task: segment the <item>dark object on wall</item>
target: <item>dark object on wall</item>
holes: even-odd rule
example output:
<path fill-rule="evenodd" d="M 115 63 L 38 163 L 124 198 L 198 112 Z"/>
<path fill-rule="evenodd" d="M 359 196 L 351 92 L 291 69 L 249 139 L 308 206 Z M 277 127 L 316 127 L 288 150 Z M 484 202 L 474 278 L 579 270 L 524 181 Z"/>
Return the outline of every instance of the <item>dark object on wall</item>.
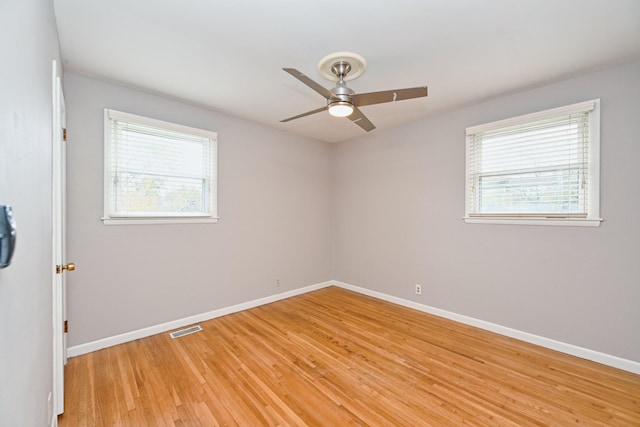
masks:
<path fill-rule="evenodd" d="M 14 251 L 16 240 L 16 225 L 13 219 L 11 206 L 6 205 L 0 205 L 0 269 L 9 266 Z"/>

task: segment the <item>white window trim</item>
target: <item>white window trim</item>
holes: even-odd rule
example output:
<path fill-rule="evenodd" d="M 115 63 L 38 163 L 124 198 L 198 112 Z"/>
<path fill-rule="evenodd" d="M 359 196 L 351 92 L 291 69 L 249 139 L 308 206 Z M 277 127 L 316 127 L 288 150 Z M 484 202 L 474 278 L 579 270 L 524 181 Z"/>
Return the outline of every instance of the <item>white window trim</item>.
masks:
<path fill-rule="evenodd" d="M 501 224 L 524 225 L 567 226 L 598 227 L 603 220 L 600 216 L 599 202 L 600 198 L 600 99 L 592 100 L 515 117 L 466 128 L 466 136 L 465 191 L 465 215 L 463 219 L 465 223 L 476 224 Z M 589 145 L 589 177 L 590 175 L 588 218 L 561 218 L 556 217 L 534 218 L 517 218 L 516 215 L 505 217 L 498 216 L 492 217 L 488 216 L 478 217 L 470 216 L 470 206 L 468 198 L 470 181 L 469 165 L 470 159 L 470 135 L 481 132 L 523 124 L 547 119 L 562 115 L 585 111 L 592 110 L 589 122 L 591 139 Z"/>
<path fill-rule="evenodd" d="M 103 215 L 101 219 L 104 225 L 129 225 L 136 224 L 141 225 L 203 223 L 217 223 L 219 219 L 217 215 L 217 132 L 195 128 L 110 109 L 104 109 L 104 141 L 103 206 Z M 186 133 L 211 139 L 213 148 L 214 159 L 213 160 L 214 172 L 211 178 L 211 214 L 172 216 L 130 215 L 124 216 L 109 214 L 109 202 L 111 194 L 111 185 L 107 178 L 110 154 L 110 144 L 106 142 L 110 139 L 110 119 L 125 120 L 146 125 L 154 126 L 174 131 Z"/>

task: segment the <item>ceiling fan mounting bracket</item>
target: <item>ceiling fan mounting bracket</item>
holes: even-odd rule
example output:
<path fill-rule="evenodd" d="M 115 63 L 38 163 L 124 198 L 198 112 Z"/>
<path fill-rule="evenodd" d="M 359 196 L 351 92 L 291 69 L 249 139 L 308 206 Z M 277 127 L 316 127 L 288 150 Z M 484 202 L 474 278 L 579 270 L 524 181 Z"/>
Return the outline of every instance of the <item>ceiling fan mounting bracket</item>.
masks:
<path fill-rule="evenodd" d="M 349 62 L 343 61 L 339 61 L 334 64 L 333 65 L 331 69 L 334 74 L 339 80 L 340 81 L 344 81 L 348 74 L 351 70 L 351 66 Z"/>
<path fill-rule="evenodd" d="M 366 65 L 366 60 L 361 55 L 350 52 L 338 52 L 327 55 L 318 62 L 318 72 L 325 78 L 332 81 L 340 81 L 340 75 L 343 74 L 342 81 L 347 81 L 352 80 L 358 77 L 365 71 Z"/>

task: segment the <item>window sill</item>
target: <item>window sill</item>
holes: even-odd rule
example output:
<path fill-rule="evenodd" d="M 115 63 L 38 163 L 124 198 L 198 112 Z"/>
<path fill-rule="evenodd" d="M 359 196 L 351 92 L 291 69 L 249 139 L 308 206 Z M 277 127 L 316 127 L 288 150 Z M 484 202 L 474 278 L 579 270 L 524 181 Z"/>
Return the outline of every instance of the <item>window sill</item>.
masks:
<path fill-rule="evenodd" d="M 217 223 L 219 219 L 218 217 L 187 217 L 183 218 L 163 217 L 156 218 L 152 217 L 142 217 L 138 218 L 130 217 L 124 217 L 120 218 L 101 218 L 104 225 L 147 225 L 170 224 L 179 224 L 210 223 Z"/>
<path fill-rule="evenodd" d="M 465 223 L 478 224 L 499 224 L 522 225 L 554 226 L 570 226 L 593 227 L 599 227 L 603 219 L 579 219 L 573 218 L 569 219 L 549 218 L 551 219 L 519 218 L 515 219 L 499 218 L 463 217 Z"/>

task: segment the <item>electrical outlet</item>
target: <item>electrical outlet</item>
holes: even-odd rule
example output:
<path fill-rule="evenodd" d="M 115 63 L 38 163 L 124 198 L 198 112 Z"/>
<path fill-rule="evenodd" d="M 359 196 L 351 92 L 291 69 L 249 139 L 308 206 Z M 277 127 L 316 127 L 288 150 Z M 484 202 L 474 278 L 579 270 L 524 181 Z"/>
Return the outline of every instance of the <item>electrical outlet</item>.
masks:
<path fill-rule="evenodd" d="M 417 284 L 415 284 L 415 292 L 417 295 L 421 295 L 422 293 L 422 289 L 421 285 Z"/>
<path fill-rule="evenodd" d="M 276 287 L 280 287 L 280 279 L 276 279 Z"/>

